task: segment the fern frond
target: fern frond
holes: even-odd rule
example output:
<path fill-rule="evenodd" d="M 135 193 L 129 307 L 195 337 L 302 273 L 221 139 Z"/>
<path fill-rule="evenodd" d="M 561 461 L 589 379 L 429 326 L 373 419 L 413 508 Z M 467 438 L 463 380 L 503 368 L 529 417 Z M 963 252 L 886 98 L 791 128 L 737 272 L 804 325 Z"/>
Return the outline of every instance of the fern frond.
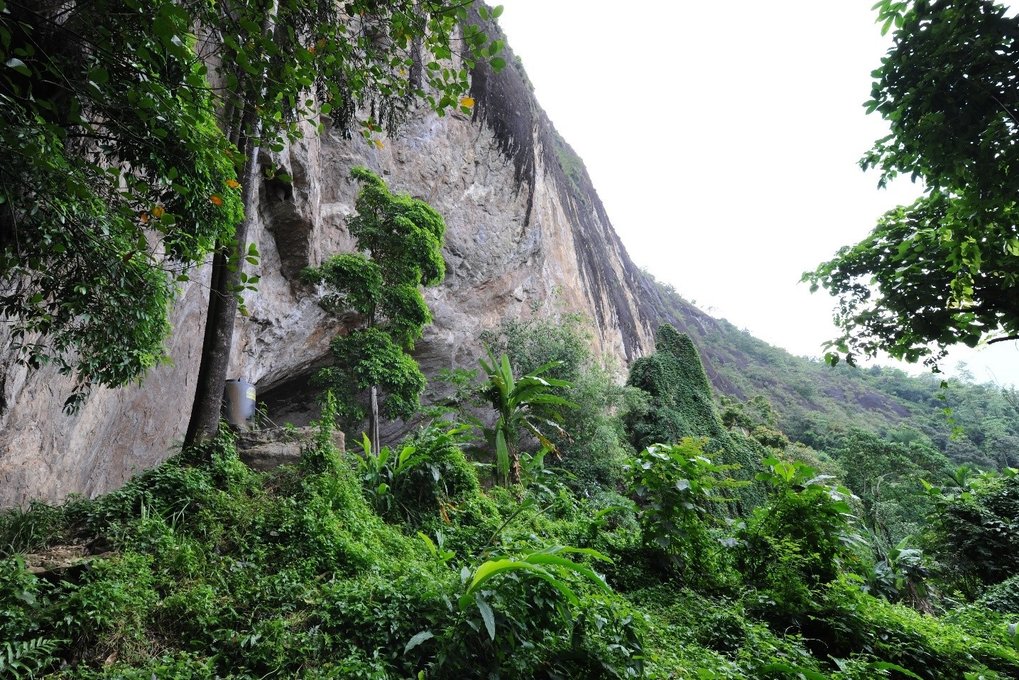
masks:
<path fill-rule="evenodd" d="M 32 678 L 52 664 L 56 660 L 55 653 L 59 647 L 64 641 L 44 638 L 39 638 L 22 641 L 4 642 L 0 648 L 0 676 L 16 678 Z"/>

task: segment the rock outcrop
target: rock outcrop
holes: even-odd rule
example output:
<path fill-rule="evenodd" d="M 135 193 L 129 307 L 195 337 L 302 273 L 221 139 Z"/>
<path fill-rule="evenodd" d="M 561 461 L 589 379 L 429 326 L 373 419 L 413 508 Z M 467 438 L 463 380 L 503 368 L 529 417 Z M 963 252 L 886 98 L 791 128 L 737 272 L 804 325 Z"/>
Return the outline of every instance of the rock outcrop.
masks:
<path fill-rule="evenodd" d="M 350 167 L 363 164 L 383 176 L 393 189 L 428 201 L 446 218 L 446 283 L 425 293 L 435 320 L 417 346 L 416 356 L 428 374 L 449 367 L 477 365 L 479 333 L 506 318 L 551 317 L 577 313 L 590 320 L 597 351 L 619 358 L 620 366 L 652 349 L 656 294 L 633 264 L 612 227 L 579 158 L 561 138 L 532 95 L 526 76 L 509 54 L 509 67 L 497 74 L 482 66 L 475 72 L 472 95 L 477 103 L 472 116 L 421 113 L 380 149 L 360 138 L 349 139 L 327 126 L 321 135 L 310 134 L 267 161 L 293 176 L 292 186 L 266 181 L 260 189 L 258 218 L 251 235 L 261 253 L 259 291 L 248 299 L 249 316 L 238 320 L 230 374 L 256 383 L 260 396 L 278 407 L 274 420 L 307 418 L 307 377 L 328 359 L 328 343 L 341 323 L 326 317 L 316 303 L 316 292 L 299 282 L 299 270 L 353 245 L 344 227 L 358 188 L 349 178 Z M 194 390 L 203 332 L 207 271 L 199 269 L 183 293 L 173 315 L 174 332 L 166 345 L 172 362 L 152 369 L 140 385 L 118 390 L 99 389 L 76 416 L 62 415 L 61 408 L 71 382 L 47 367 L 34 372 L 3 359 L 11 354 L 0 337 L 0 506 L 23 504 L 34 498 L 57 501 L 72 493 L 94 496 L 117 487 L 137 471 L 150 467 L 170 456 L 184 435 Z"/>
<path fill-rule="evenodd" d="M 237 447 L 239 458 L 251 468 L 260 471 L 267 471 L 286 464 L 294 464 L 299 462 L 303 452 L 314 444 L 317 438 L 318 430 L 314 428 L 293 428 L 274 427 L 240 432 L 237 438 Z M 332 442 L 338 452 L 345 451 L 345 435 L 339 431 L 333 431 Z"/>

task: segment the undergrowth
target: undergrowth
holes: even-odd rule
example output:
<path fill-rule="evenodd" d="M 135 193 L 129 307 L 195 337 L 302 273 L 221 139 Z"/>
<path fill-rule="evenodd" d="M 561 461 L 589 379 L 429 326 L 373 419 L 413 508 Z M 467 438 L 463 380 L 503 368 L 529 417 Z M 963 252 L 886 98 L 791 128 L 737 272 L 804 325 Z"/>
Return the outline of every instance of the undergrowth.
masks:
<path fill-rule="evenodd" d="M 993 579 L 960 572 L 967 580 L 923 582 L 946 570 L 926 570 L 916 547 L 877 554 L 857 516 L 861 501 L 834 479 L 786 456 L 779 436 L 755 447 L 729 433 L 708 400 L 671 398 L 665 382 L 647 398 L 672 408 L 673 441 L 626 455 L 624 467 L 587 485 L 531 459 L 522 484 L 495 486 L 464 453 L 469 437 L 465 428 L 442 420 L 381 451 L 337 452 L 325 426 L 298 463 L 260 474 L 242 464 L 228 435 L 186 452 L 102 498 L 0 512 L 0 677 L 104 678 L 620 678 L 985 679 L 1019 677 L 1015 562 L 1002 555 Z M 959 488 L 930 490 L 960 523 L 972 506 L 1004 527 L 1015 486 L 1011 477 L 986 477 Z M 630 413 L 632 433 L 651 433 L 650 412 Z M 980 597 L 966 603 L 955 583 L 975 584 Z M 942 543 L 949 545 L 955 525 L 933 523 Z M 571 442 L 574 469 L 582 469 L 583 441 Z M 745 456 L 768 449 L 748 467 Z M 655 377 L 653 361 L 641 375 Z"/>

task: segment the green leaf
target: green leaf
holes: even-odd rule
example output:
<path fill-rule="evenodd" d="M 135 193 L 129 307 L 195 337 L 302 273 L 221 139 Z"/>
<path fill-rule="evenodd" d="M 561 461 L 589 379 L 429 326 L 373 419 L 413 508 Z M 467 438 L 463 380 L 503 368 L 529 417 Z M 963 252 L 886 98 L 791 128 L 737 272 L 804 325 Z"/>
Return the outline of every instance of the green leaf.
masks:
<path fill-rule="evenodd" d="M 404 654 L 406 654 L 413 649 L 430 639 L 434 638 L 434 635 L 429 629 L 415 634 L 407 643 L 404 650 Z"/>
<path fill-rule="evenodd" d="M 514 382 L 513 375 L 508 356 L 504 353 L 501 357 L 501 363 L 500 367 L 501 371 L 501 378 L 505 384 L 508 392 L 512 393 L 514 389 Z"/>
<path fill-rule="evenodd" d="M 597 550 L 592 548 L 583 548 L 568 546 L 555 546 L 555 547 L 543 550 L 538 552 L 554 554 L 562 553 L 569 554 L 580 554 L 604 562 L 609 563 L 613 562 L 610 558 Z M 625 506 L 611 506 L 620 509 L 625 509 Z M 606 508 L 607 511 L 612 508 Z"/>
<path fill-rule="evenodd" d="M 398 457 L 398 468 L 402 468 L 405 464 L 417 451 L 417 449 L 414 445 L 408 444 L 403 447 Z"/>
<path fill-rule="evenodd" d="M 908 669 L 893 663 L 883 661 L 879 661 L 868 664 L 868 667 L 880 670 L 887 670 L 894 671 L 907 677 L 917 680 L 924 680 L 921 676 Z"/>
<path fill-rule="evenodd" d="M 475 573 L 467 590 L 460 600 L 461 608 L 467 607 L 473 600 L 473 595 L 485 583 L 496 575 L 509 571 L 525 571 L 545 580 L 558 590 L 573 604 L 577 604 L 579 601 L 566 584 L 558 580 L 539 565 L 512 559 L 505 558 L 497 560 L 491 560 L 482 564 Z"/>
<path fill-rule="evenodd" d="M 103 68 L 96 68 L 89 71 L 88 79 L 99 85 L 104 85 L 108 83 L 109 79 L 109 75 L 107 70 Z M 172 175 L 170 179 L 174 178 Z"/>
<path fill-rule="evenodd" d="M 483 620 L 490 639 L 494 641 L 495 637 L 495 618 L 493 610 L 487 601 L 482 597 L 480 593 L 475 593 L 475 601 Z"/>
<path fill-rule="evenodd" d="M 428 535 L 418 530 L 417 534 L 424 542 L 429 551 L 433 556 L 438 557 L 438 549 L 436 545 Z"/>
<path fill-rule="evenodd" d="M 27 65 L 20 59 L 12 57 L 6 62 L 6 66 L 25 76 L 31 76 L 31 71 Z"/>
<path fill-rule="evenodd" d="M 504 571 L 521 568 L 519 563 L 511 559 L 488 560 L 476 570 L 465 595 L 472 595 L 477 588 L 486 581 L 495 575 Z"/>
<path fill-rule="evenodd" d="M 587 566 L 557 555 L 544 553 L 537 553 L 529 555 L 525 558 L 525 562 L 533 564 L 552 565 L 567 569 L 585 577 L 605 592 L 611 592 L 611 589 L 603 579 Z"/>

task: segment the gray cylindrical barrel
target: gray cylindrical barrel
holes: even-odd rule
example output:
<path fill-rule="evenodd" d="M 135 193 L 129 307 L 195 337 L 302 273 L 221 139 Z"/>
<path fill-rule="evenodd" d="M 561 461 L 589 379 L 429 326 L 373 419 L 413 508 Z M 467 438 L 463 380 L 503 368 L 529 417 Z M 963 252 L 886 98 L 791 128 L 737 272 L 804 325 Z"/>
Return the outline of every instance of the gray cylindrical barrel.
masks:
<path fill-rule="evenodd" d="M 239 428 L 245 428 L 247 420 L 254 415 L 256 408 L 256 390 L 254 385 L 244 380 L 227 380 L 225 384 L 224 402 L 225 416 L 228 423 L 232 426 Z"/>

